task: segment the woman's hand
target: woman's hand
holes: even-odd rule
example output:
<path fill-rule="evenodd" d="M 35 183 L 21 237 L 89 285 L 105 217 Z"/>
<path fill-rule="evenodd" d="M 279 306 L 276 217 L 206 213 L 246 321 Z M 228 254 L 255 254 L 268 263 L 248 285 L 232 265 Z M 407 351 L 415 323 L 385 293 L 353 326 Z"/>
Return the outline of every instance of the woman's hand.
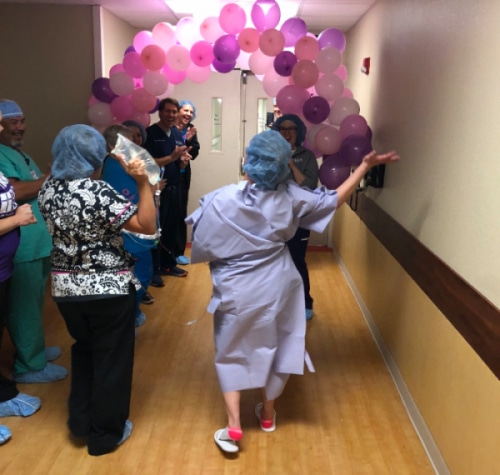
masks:
<path fill-rule="evenodd" d="M 27 203 L 17 207 L 15 215 L 18 220 L 19 226 L 24 226 L 36 223 L 38 221 L 34 215 L 30 204 Z"/>
<path fill-rule="evenodd" d="M 377 152 L 373 150 L 368 154 L 363 157 L 362 164 L 366 165 L 370 169 L 378 165 L 390 163 L 398 161 L 400 158 L 398 154 L 394 150 L 384 154 L 377 154 Z"/>
<path fill-rule="evenodd" d="M 138 184 L 142 184 L 147 183 L 149 186 L 149 181 L 148 176 L 145 169 L 145 162 L 139 158 L 135 158 L 131 159 L 128 163 L 124 161 L 123 156 L 118 156 L 122 162 L 125 170 Z"/>

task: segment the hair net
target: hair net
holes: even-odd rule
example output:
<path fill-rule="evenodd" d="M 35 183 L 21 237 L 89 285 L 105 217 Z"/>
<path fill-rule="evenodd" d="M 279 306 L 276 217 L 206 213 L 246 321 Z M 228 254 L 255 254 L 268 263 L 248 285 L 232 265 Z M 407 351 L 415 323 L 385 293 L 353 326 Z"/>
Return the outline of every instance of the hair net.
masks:
<path fill-rule="evenodd" d="M 96 170 L 101 167 L 106 154 L 106 142 L 103 136 L 95 129 L 87 125 L 79 124 L 64 127 L 55 138 L 52 148 L 52 153 L 53 161 L 51 171 L 54 178 L 64 180 L 69 180 L 88 177 Z"/>
<path fill-rule="evenodd" d="M 297 146 L 301 145 L 305 139 L 307 130 L 305 125 L 301 119 L 297 115 L 293 114 L 285 114 L 276 120 L 272 125 L 272 130 L 278 131 L 281 124 L 286 121 L 290 121 L 294 123 L 297 127 L 297 134 L 296 141 L 295 145 Z"/>
<path fill-rule="evenodd" d="M 193 111 L 193 115 L 192 120 L 195 120 L 196 116 L 196 108 L 192 102 L 186 99 L 182 99 L 184 100 L 179 101 L 179 108 L 182 108 L 183 106 L 188 105 L 192 107 Z"/>
<path fill-rule="evenodd" d="M 139 129 L 142 139 L 142 144 L 143 146 L 146 141 L 147 137 L 147 135 L 146 131 L 143 125 L 136 121 L 132 120 L 127 120 L 123 122 L 123 125 L 129 127 L 135 127 Z"/>
<path fill-rule="evenodd" d="M 7 99 L 0 99 L 0 111 L 4 119 L 14 117 L 25 117 L 19 105 L 15 102 L 11 100 Z"/>
<path fill-rule="evenodd" d="M 277 185 L 286 180 L 289 174 L 289 161 L 291 157 L 291 148 L 289 143 L 276 131 L 269 130 L 260 133 L 252 138 L 246 150 L 246 161 L 244 166 L 244 170 L 251 180 L 262 188 L 269 190 L 275 190 Z"/>

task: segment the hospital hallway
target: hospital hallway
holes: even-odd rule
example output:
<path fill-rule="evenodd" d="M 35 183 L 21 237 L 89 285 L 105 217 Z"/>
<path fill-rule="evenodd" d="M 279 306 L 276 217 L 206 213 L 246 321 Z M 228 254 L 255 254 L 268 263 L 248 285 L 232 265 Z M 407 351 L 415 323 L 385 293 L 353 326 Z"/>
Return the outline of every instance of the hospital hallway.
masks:
<path fill-rule="evenodd" d="M 208 264 L 186 265 L 189 274 L 186 278 L 164 277 L 165 288 L 149 288 L 156 302 L 141 306 L 147 317 L 146 323 L 137 330 L 134 375 L 130 418 L 134 426 L 131 437 L 113 453 L 99 457 L 88 456 L 86 447 L 70 439 L 66 423 L 69 379 L 49 384 L 18 384 L 19 390 L 41 398 L 43 407 L 30 418 L 10 417 L 0 419 L 0 424 L 7 425 L 12 431 L 12 439 L 0 448 L 0 474 L 5 475 L 134 475 L 259 475 L 328 475 L 426 475 L 435 473 L 357 303 L 331 250 L 311 248 L 307 255 L 311 280 L 311 292 L 315 300 L 313 319 L 307 323 L 307 349 L 317 372 L 291 377 L 284 393 L 276 402 L 277 430 L 268 434 L 261 431 L 254 413 L 255 404 L 260 401 L 260 391 L 242 392 L 241 409 L 243 435 L 239 453 L 232 455 L 223 454 L 214 442 L 213 433 L 226 424 L 226 415 L 213 364 L 213 344 L 212 315 L 205 311 L 212 292 Z M 62 355 L 56 362 L 70 369 L 70 349 L 72 341 L 48 292 L 45 310 L 46 342 L 48 346 L 61 345 Z M 2 344 L 0 366 L 4 375 L 10 376 L 14 350 L 5 330 Z"/>

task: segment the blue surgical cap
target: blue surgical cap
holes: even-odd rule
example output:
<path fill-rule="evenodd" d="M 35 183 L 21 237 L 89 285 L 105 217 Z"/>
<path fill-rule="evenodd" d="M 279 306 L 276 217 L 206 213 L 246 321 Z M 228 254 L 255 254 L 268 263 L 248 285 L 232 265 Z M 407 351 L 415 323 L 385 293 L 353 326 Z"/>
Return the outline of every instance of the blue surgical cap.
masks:
<path fill-rule="evenodd" d="M 127 120 L 122 123 L 122 125 L 129 127 L 136 127 L 140 132 L 142 139 L 142 144 L 143 146 L 147 139 L 147 134 L 145 129 L 143 125 L 140 123 L 136 121 L 132 120 Z"/>
<path fill-rule="evenodd" d="M 62 180 L 70 180 L 88 177 L 92 175 L 94 171 L 100 168 L 106 155 L 106 143 L 104 137 L 95 129 L 87 125 L 79 124 L 64 127 L 55 138 L 52 148 L 52 154 L 53 160 L 51 169 L 51 173 L 54 178 Z"/>
<path fill-rule="evenodd" d="M 290 121 L 294 123 L 297 127 L 296 146 L 302 145 L 306 137 L 307 130 L 305 125 L 301 119 L 297 115 L 293 114 L 285 114 L 276 120 L 272 125 L 272 130 L 278 131 L 281 124 L 286 121 Z"/>
<path fill-rule="evenodd" d="M 180 110 L 183 106 L 188 105 L 192 107 L 193 111 L 193 115 L 192 120 L 195 120 L 196 116 L 196 108 L 192 102 L 186 99 L 182 99 L 184 100 L 179 101 L 179 108 Z"/>
<path fill-rule="evenodd" d="M 25 117 L 19 105 L 15 101 L 7 99 L 0 99 L 0 111 L 4 119 L 8 118 L 17 117 Z"/>
<path fill-rule="evenodd" d="M 269 130 L 258 134 L 251 139 L 249 145 L 246 149 L 246 161 L 243 169 L 252 181 L 260 187 L 267 190 L 272 190 L 276 189 L 277 185 L 285 181 L 289 175 L 289 161 L 292 155 L 290 145 L 277 131 Z"/>

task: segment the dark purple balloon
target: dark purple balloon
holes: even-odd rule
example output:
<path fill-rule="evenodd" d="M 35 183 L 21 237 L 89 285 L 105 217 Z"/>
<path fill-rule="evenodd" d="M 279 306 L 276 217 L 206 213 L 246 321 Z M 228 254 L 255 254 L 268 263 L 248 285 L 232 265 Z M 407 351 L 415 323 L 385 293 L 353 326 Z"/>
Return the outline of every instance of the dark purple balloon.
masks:
<path fill-rule="evenodd" d="M 342 162 L 355 167 L 360 165 L 364 156 L 369 153 L 372 149 L 370 141 L 365 135 L 352 135 L 347 137 L 342 141 L 339 153 Z"/>
<path fill-rule="evenodd" d="M 274 68 L 277 74 L 281 76 L 286 77 L 291 76 L 293 67 L 298 61 L 296 57 L 292 52 L 288 51 L 283 51 L 277 55 L 274 60 Z"/>
<path fill-rule="evenodd" d="M 240 47 L 238 43 L 237 39 L 235 35 L 223 35 L 216 40 L 213 46 L 213 53 L 216 60 L 221 63 L 225 64 L 229 64 L 234 62 L 238 59 L 240 52 Z"/>
<path fill-rule="evenodd" d="M 129 53 L 133 52 L 137 52 L 136 51 L 133 45 L 129 46 L 126 50 L 125 49 L 124 56 Z"/>
<path fill-rule="evenodd" d="M 329 189 L 337 189 L 349 176 L 351 172 L 351 168 L 348 166 L 338 166 L 330 160 L 324 160 L 319 169 L 319 179 L 322 185 L 323 185 Z"/>
<path fill-rule="evenodd" d="M 107 103 L 111 103 L 114 98 L 119 97 L 110 89 L 110 83 L 109 78 L 101 77 L 94 80 L 92 84 L 92 93 L 95 98 L 102 102 Z"/>
<path fill-rule="evenodd" d="M 329 115 L 330 111 L 330 106 L 327 100 L 320 96 L 315 96 L 306 100 L 303 106 L 303 113 L 305 118 L 310 122 L 314 124 L 319 124 L 327 119 Z"/>
<path fill-rule="evenodd" d="M 216 59 L 214 58 L 213 62 L 212 60 L 212 65 L 217 72 L 222 73 L 228 73 L 233 70 L 236 65 L 236 61 L 235 61 L 231 63 L 222 63 Z"/>
<path fill-rule="evenodd" d="M 371 143 L 373 137 L 373 133 L 372 129 L 368 126 L 368 127 L 367 131 L 365 135 L 368 139 L 370 142 Z"/>

